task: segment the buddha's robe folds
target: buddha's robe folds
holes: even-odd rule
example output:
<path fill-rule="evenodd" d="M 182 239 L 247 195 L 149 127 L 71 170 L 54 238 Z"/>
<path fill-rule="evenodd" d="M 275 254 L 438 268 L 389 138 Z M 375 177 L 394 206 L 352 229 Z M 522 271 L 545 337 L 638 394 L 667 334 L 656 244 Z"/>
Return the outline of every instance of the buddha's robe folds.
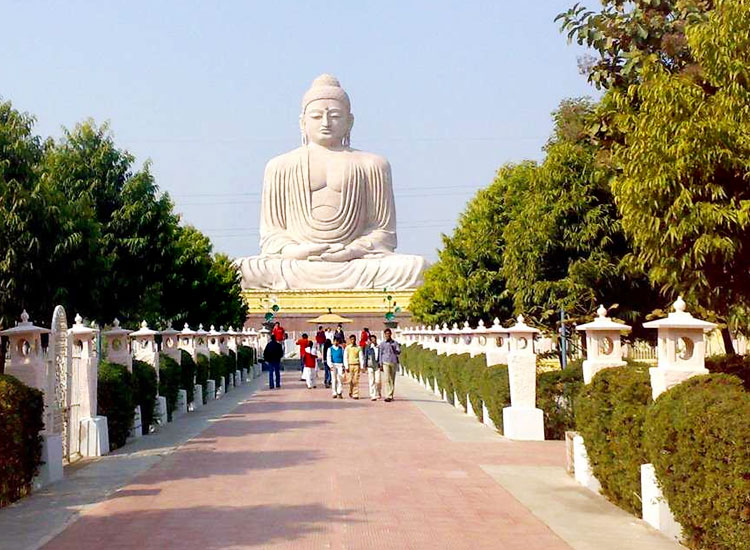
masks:
<path fill-rule="evenodd" d="M 340 200 L 336 214 L 329 219 L 320 219 L 313 214 L 313 192 L 310 184 L 308 151 L 305 146 L 270 160 L 266 168 L 263 187 L 260 228 L 261 255 L 236 260 L 242 276 L 242 287 L 248 289 L 359 289 L 378 288 L 401 289 L 419 287 L 425 264 L 424 257 L 396 254 L 396 225 L 390 166 L 383 157 L 354 150 L 341 151 L 339 159 L 342 177 Z M 322 261 L 318 259 L 297 259 L 284 257 L 284 246 L 301 243 L 357 245 L 368 251 L 364 257 L 347 261 Z"/>

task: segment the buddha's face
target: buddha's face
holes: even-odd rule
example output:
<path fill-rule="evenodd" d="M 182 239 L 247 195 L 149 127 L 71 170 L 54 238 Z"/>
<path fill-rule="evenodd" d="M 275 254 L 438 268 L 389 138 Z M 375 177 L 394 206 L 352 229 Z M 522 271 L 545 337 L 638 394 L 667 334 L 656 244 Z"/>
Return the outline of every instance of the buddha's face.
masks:
<path fill-rule="evenodd" d="M 307 137 L 308 142 L 317 144 L 327 148 L 340 148 L 344 143 L 344 139 L 349 133 L 353 124 L 353 117 L 344 104 L 334 99 L 319 99 L 308 104 L 301 118 L 302 130 Z"/>

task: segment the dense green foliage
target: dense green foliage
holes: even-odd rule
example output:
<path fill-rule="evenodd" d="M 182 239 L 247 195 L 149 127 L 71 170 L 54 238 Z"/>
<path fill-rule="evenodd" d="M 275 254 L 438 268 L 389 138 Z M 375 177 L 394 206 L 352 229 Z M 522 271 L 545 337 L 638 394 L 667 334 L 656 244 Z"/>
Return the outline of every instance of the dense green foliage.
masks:
<path fill-rule="evenodd" d="M 591 383 L 584 387 L 575 402 L 575 429 L 583 436 L 593 472 L 601 484 L 603 494 L 613 502 L 634 514 L 641 514 L 640 465 L 648 462 L 643 445 L 643 426 L 648 406 L 652 402 L 650 381 L 647 366 L 634 364 L 622 367 L 604 369 L 595 375 Z"/>
<path fill-rule="evenodd" d="M 207 403 L 208 391 L 207 379 L 211 379 L 210 373 L 209 358 L 202 354 L 198 354 L 196 363 L 196 383 L 202 386 L 204 404 Z M 183 361 L 185 358 L 186 352 L 183 351 Z M 187 354 L 191 362 L 192 358 Z"/>
<path fill-rule="evenodd" d="M 646 416 L 644 445 L 649 461 L 653 463 L 664 494 L 676 519 L 683 527 L 687 543 L 691 548 L 738 550 L 746 549 L 750 540 L 750 411 L 750 393 L 746 392 L 737 378 L 727 375 L 696 376 L 660 395 Z"/>
<path fill-rule="evenodd" d="M 489 416 L 501 433 L 503 429 L 502 410 L 510 404 L 510 391 L 507 365 L 487 367 L 485 355 L 479 355 L 472 358 L 468 354 L 456 355 L 439 355 L 435 352 L 416 345 L 402 347 L 401 360 L 406 369 L 416 376 L 428 380 L 433 388 L 437 382 L 438 388 L 450 398 L 455 394 L 462 406 L 467 409 L 467 396 L 471 403 L 474 413 L 481 418 L 483 405 L 487 407 Z M 538 393 L 537 405 L 545 411 L 545 434 L 550 439 L 563 439 L 565 431 L 573 429 L 574 424 L 573 409 L 573 398 L 582 383 L 582 371 L 579 364 L 563 372 L 556 371 L 537 375 Z"/>
<path fill-rule="evenodd" d="M 502 167 L 492 184 L 469 203 L 452 236 L 443 238 L 444 247 L 439 253 L 439 260 L 425 273 L 425 283 L 414 296 L 410 307 L 417 320 L 430 324 L 510 318 L 521 311 L 551 329 L 555 329 L 560 308 L 566 308 L 569 317 L 584 317 L 600 303 L 618 304 L 617 315 L 632 321 L 643 316 L 659 303 L 646 278 L 623 260 L 631 250 L 624 236 L 610 187 L 612 171 L 599 163 L 598 152 L 588 133 L 588 125 L 594 117 L 595 104 L 588 100 L 564 100 L 554 114 L 555 126 L 554 134 L 545 148 L 546 156 L 541 164 L 530 162 Z"/>
<path fill-rule="evenodd" d="M 26 386 L 13 376 L 0 374 L 0 508 L 28 494 L 33 477 L 37 474 L 41 462 L 42 444 L 40 432 L 44 427 L 43 413 L 44 409 L 43 396 L 40 391 Z"/>
<path fill-rule="evenodd" d="M 255 348 L 248 346 L 239 346 L 237 353 L 237 360 L 238 368 L 243 369 L 247 369 L 251 373 L 254 365 L 257 361 L 256 352 Z"/>
<path fill-rule="evenodd" d="M 155 403 L 157 392 L 157 378 L 156 371 L 153 366 L 145 362 L 134 359 L 132 363 L 132 370 L 133 392 L 134 406 L 140 406 L 141 410 L 141 419 L 143 434 L 145 435 L 149 433 L 154 420 Z"/>
<path fill-rule="evenodd" d="M 735 354 L 719 355 L 706 358 L 705 363 L 706 368 L 712 373 L 718 373 L 734 375 L 740 379 L 747 390 L 750 390 L 750 356 L 743 356 Z"/>
<path fill-rule="evenodd" d="M 217 390 L 219 390 L 222 376 L 224 379 L 224 386 L 221 391 L 226 391 L 228 388 L 228 376 L 229 362 L 227 356 L 222 355 L 214 352 L 210 352 L 209 363 L 209 378 L 215 381 Z"/>
<path fill-rule="evenodd" d="M 565 438 L 565 432 L 574 429 L 575 423 L 575 400 L 583 385 L 583 379 L 582 360 L 570 363 L 565 370 L 555 370 L 539 373 L 537 377 L 537 407 L 544 412 L 544 431 L 546 440 L 561 440 Z"/>
<path fill-rule="evenodd" d="M 192 403 L 195 398 L 194 394 L 196 381 L 196 373 L 197 367 L 190 356 L 182 349 L 179 363 L 180 369 L 180 389 L 184 389 L 186 392 L 187 403 Z M 188 361 L 182 362 L 186 355 L 189 359 Z"/>
<path fill-rule="evenodd" d="M 136 404 L 134 397 L 132 376 L 126 366 L 106 361 L 99 362 L 97 392 L 98 415 L 106 417 L 108 430 L 110 450 L 116 449 L 125 445 L 134 417 L 134 411 Z"/>
<path fill-rule="evenodd" d="M 34 319 L 45 319 L 57 303 L 104 323 L 116 317 L 131 324 L 146 318 L 153 326 L 173 322 L 228 324 L 240 325 L 245 322 L 246 308 L 240 295 L 239 276 L 226 255 L 213 254 L 210 241 L 192 227 L 181 227 L 169 196 L 159 191 L 148 163 L 137 169 L 133 155 L 117 147 L 108 126 L 87 121 L 65 131 L 62 139 L 44 141 L 34 133 L 34 117 L 14 110 L 10 102 L 0 101 L 0 324 L 8 326 L 24 307 Z"/>
<path fill-rule="evenodd" d="M 168 420 L 172 420 L 173 411 L 175 410 L 181 382 L 181 378 L 180 365 L 172 358 L 164 354 L 160 354 L 159 361 L 159 395 L 166 397 Z"/>

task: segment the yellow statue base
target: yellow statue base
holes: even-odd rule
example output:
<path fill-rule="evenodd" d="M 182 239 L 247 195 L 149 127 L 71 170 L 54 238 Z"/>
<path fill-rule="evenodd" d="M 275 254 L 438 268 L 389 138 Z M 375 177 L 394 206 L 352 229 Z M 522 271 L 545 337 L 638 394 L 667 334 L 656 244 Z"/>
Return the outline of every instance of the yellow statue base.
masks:
<path fill-rule="evenodd" d="M 281 290 L 249 289 L 241 291 L 248 305 L 250 314 L 264 314 L 270 310 L 274 304 L 279 306 L 279 314 L 300 313 L 309 314 L 313 316 L 328 312 L 329 308 L 335 313 L 341 314 L 352 313 L 378 313 L 384 315 L 388 309 L 387 296 L 391 296 L 393 302 L 404 312 L 408 311 L 410 300 L 416 289 L 404 289 L 385 292 L 381 290 Z"/>

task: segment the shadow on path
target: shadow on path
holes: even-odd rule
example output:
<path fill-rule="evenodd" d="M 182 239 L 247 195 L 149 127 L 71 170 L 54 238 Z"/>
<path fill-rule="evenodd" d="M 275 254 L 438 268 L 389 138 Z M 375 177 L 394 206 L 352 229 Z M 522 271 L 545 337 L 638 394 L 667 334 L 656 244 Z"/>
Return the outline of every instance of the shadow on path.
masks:
<path fill-rule="evenodd" d="M 265 547 L 276 542 L 288 542 L 317 533 L 321 533 L 320 548 L 324 547 L 324 533 L 330 530 L 333 523 L 360 523 L 353 510 L 328 508 L 319 504 L 299 505 L 260 505 L 240 507 L 190 507 L 155 510 L 136 510 L 99 516 L 92 514 L 83 516 L 72 526 L 48 543 L 44 548 L 50 550 L 76 549 L 85 550 L 103 548 L 134 548 L 145 549 L 170 548 L 214 550 L 230 548 Z M 127 524 L 128 530 L 119 529 Z"/>

